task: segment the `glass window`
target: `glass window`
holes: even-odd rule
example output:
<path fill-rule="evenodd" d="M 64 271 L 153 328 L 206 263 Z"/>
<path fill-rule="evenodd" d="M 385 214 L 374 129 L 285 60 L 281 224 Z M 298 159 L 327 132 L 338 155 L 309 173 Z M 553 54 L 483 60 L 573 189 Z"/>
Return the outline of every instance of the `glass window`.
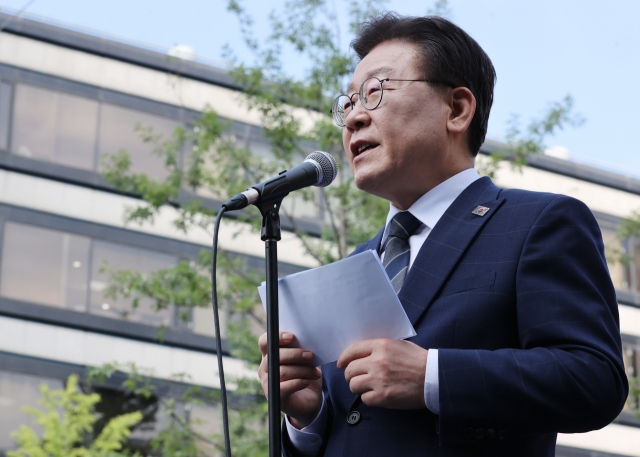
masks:
<path fill-rule="evenodd" d="M 636 238 L 628 238 L 621 245 L 621 253 L 618 257 L 621 255 L 625 257 L 625 259 L 618 260 L 622 267 L 623 271 L 623 281 L 624 289 L 627 289 L 633 292 L 640 292 L 640 240 Z"/>
<path fill-rule="evenodd" d="M 40 385 L 45 384 L 51 389 L 61 390 L 65 384 L 60 380 L 3 371 L 0 371 L 0 451 L 5 451 L 16 447 L 15 439 L 10 436 L 11 432 L 18 430 L 22 424 L 32 427 L 37 432 L 41 432 L 41 427 L 33 422 L 33 417 L 22 411 L 22 407 L 27 406 L 38 408 L 41 396 Z"/>
<path fill-rule="evenodd" d="M 143 273 L 147 273 L 171 266 L 176 264 L 178 259 L 173 256 L 147 250 L 101 241 L 94 241 L 91 283 L 90 282 L 91 293 L 90 306 L 91 312 L 109 317 L 158 325 L 171 326 L 173 319 L 173 309 L 155 311 L 153 301 L 145 299 L 141 300 L 137 309 L 132 309 L 131 300 L 120 298 L 116 300 L 105 297 L 105 292 L 109 282 L 109 271 L 101 272 L 105 265 L 108 269 L 125 269 Z"/>
<path fill-rule="evenodd" d="M 137 124 L 143 127 L 152 127 L 154 135 L 161 135 L 165 140 L 170 138 L 179 122 L 129 109 L 106 104 L 102 104 L 99 141 L 99 152 L 101 156 L 106 153 L 113 154 L 122 149 L 126 150 L 130 153 L 132 161 L 132 171 L 139 173 L 143 172 L 150 176 L 157 177 L 163 177 L 167 175 L 162 159 L 153 153 L 154 146 L 150 143 L 144 143 L 141 138 L 141 134 L 136 128 Z"/>
<path fill-rule="evenodd" d="M 617 231 L 615 227 L 608 227 L 601 223 L 600 226 L 605 249 L 607 263 L 613 284 L 616 289 L 627 289 L 629 286 L 628 281 L 623 262 L 621 261 L 620 257 L 622 253 L 623 246 L 617 236 Z"/>
<path fill-rule="evenodd" d="M 20 84 L 16 88 L 12 143 L 11 149 L 14 154 L 83 169 L 94 169 L 97 121 L 98 115 L 98 102 L 93 100 Z"/>
<path fill-rule="evenodd" d="M 199 437 L 203 437 L 207 440 L 197 440 L 197 446 L 204 455 L 214 455 L 216 450 L 212 444 L 213 437 L 221 433 L 223 428 L 220 409 L 215 405 L 208 403 L 194 403 L 189 405 L 190 410 L 189 419 L 194 425 L 194 429 Z"/>
<path fill-rule="evenodd" d="M 210 306 L 205 307 L 194 307 L 192 311 L 192 320 L 190 324 L 191 330 L 195 333 L 201 334 L 213 337 L 215 336 L 215 328 L 212 310 Z M 221 308 L 219 312 L 221 331 L 221 337 L 226 338 L 227 316 L 227 310 Z"/>
<path fill-rule="evenodd" d="M 623 342 L 623 358 L 627 375 L 630 380 L 630 388 L 629 399 L 625 406 L 625 410 L 634 413 L 640 413 L 640 395 L 638 395 L 638 390 L 640 387 L 640 345 L 626 342 Z"/>
<path fill-rule="evenodd" d="M 177 264 L 177 257 L 153 251 L 88 238 L 67 233 L 8 221 L 5 225 L 0 274 L 0 293 L 3 297 L 79 311 L 87 311 L 108 317 L 124 319 L 148 324 L 170 326 L 173 322 L 174 309 L 166 309 L 156 312 L 152 300 L 141 300 L 137 309 L 132 308 L 131 299 L 112 300 L 105 297 L 105 292 L 110 280 L 109 273 L 100 271 L 104 265 L 113 270 L 125 269 L 136 272 L 147 273 Z"/>
<path fill-rule="evenodd" d="M 10 85 L 5 83 L 0 83 L 0 150 L 6 150 L 8 146 L 8 139 L 10 116 L 11 95 L 12 89 Z"/>
<path fill-rule="evenodd" d="M 6 222 L 5 226 L 0 273 L 0 295 L 9 298 L 82 311 L 86 309 L 87 295 L 88 267 L 90 239 L 57 231 L 10 222 Z"/>
<path fill-rule="evenodd" d="M 636 239 L 633 244 L 633 248 L 631 251 L 631 257 L 632 261 L 629 269 L 629 273 L 633 274 L 634 278 L 628 281 L 634 285 L 633 288 L 636 291 L 640 291 L 640 244 Z"/>

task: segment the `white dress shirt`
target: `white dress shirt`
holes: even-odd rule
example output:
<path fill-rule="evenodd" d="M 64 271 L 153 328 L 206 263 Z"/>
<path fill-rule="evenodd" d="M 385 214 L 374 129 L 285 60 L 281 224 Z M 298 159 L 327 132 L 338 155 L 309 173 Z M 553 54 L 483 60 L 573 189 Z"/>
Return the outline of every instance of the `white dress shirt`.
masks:
<path fill-rule="evenodd" d="M 432 229 L 455 199 L 472 183 L 480 177 L 475 169 L 467 169 L 448 179 L 429 191 L 416 201 L 408 210 L 414 216 L 422 222 L 422 226 L 417 229 L 409 239 L 410 251 L 409 270 Z M 327 412 L 323 396 L 321 409 L 315 420 L 308 426 L 300 430 L 291 425 L 287 417 L 285 421 L 291 442 L 303 456 L 315 456 L 322 445 L 322 438 L 327 424 Z M 438 350 L 434 348 L 428 350 L 424 390 L 425 406 L 435 414 L 439 414 Z M 391 204 L 381 242 L 382 247 L 388 236 L 390 221 L 400 210 Z M 381 257 L 385 257 L 383 252 Z"/>

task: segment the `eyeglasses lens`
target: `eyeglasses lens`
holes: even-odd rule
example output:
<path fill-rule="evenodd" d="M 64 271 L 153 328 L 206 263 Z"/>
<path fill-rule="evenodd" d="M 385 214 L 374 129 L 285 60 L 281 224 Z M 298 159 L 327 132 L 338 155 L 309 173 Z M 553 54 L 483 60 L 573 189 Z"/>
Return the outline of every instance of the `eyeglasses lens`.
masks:
<path fill-rule="evenodd" d="M 341 95 L 335 99 L 333 108 L 332 113 L 333 113 L 334 121 L 340 126 L 345 126 L 344 122 L 345 118 L 352 109 L 351 104 L 350 98 L 345 95 Z"/>
<path fill-rule="evenodd" d="M 382 89 L 381 82 L 376 78 L 371 78 L 366 80 L 361 87 L 360 96 L 363 106 L 367 109 L 371 110 L 376 108 L 380 102 L 382 94 Z"/>
<path fill-rule="evenodd" d="M 375 77 L 366 80 L 362 85 L 357 98 L 355 93 L 351 98 L 345 95 L 338 96 L 334 101 L 332 112 L 334 120 L 338 126 L 345 127 L 345 118 L 353 108 L 353 104 L 360 100 L 364 109 L 371 110 L 377 108 L 380 103 L 382 95 L 382 82 Z"/>

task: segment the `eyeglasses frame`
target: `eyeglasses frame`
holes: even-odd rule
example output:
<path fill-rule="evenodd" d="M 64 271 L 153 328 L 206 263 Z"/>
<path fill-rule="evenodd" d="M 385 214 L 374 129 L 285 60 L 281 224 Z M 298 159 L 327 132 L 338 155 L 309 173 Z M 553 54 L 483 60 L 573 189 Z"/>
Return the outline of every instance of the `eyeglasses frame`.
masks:
<path fill-rule="evenodd" d="M 380 104 L 383 97 L 384 91 L 383 82 L 393 81 L 416 82 L 426 82 L 432 84 L 444 85 L 452 88 L 456 87 L 448 81 L 431 79 L 398 79 L 388 78 L 380 79 L 376 77 L 371 77 L 362 82 L 359 92 L 355 92 L 351 95 L 343 94 L 338 95 L 334 100 L 332 108 L 330 111 L 333 117 L 335 124 L 339 127 L 346 127 L 346 122 L 341 125 L 337 121 L 335 112 L 338 99 L 344 96 L 349 98 L 353 107 L 355 107 L 356 102 L 353 101 L 353 96 L 358 95 L 360 100 L 363 96 L 363 94 L 365 83 L 371 79 L 375 79 L 379 81 L 381 92 L 380 97 L 376 106 L 372 108 L 368 108 L 363 105 L 363 108 L 369 111 L 375 110 Z"/>

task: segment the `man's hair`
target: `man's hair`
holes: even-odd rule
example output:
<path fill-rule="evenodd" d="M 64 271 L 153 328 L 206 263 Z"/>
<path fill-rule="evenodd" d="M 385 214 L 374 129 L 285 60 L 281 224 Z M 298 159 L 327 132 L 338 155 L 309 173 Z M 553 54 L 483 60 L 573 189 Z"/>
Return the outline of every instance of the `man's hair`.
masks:
<path fill-rule="evenodd" d="M 464 86 L 472 92 L 476 100 L 476 110 L 468 131 L 468 145 L 472 155 L 476 156 L 486 136 L 489 115 L 493 100 L 493 92 L 496 76 L 492 62 L 477 42 L 459 27 L 447 20 L 436 16 L 418 17 L 402 16 L 395 13 L 388 12 L 371 18 L 362 25 L 357 36 L 350 45 L 361 60 L 378 45 L 389 40 L 401 40 L 418 45 L 424 79 L 447 81 L 457 87 Z"/>

